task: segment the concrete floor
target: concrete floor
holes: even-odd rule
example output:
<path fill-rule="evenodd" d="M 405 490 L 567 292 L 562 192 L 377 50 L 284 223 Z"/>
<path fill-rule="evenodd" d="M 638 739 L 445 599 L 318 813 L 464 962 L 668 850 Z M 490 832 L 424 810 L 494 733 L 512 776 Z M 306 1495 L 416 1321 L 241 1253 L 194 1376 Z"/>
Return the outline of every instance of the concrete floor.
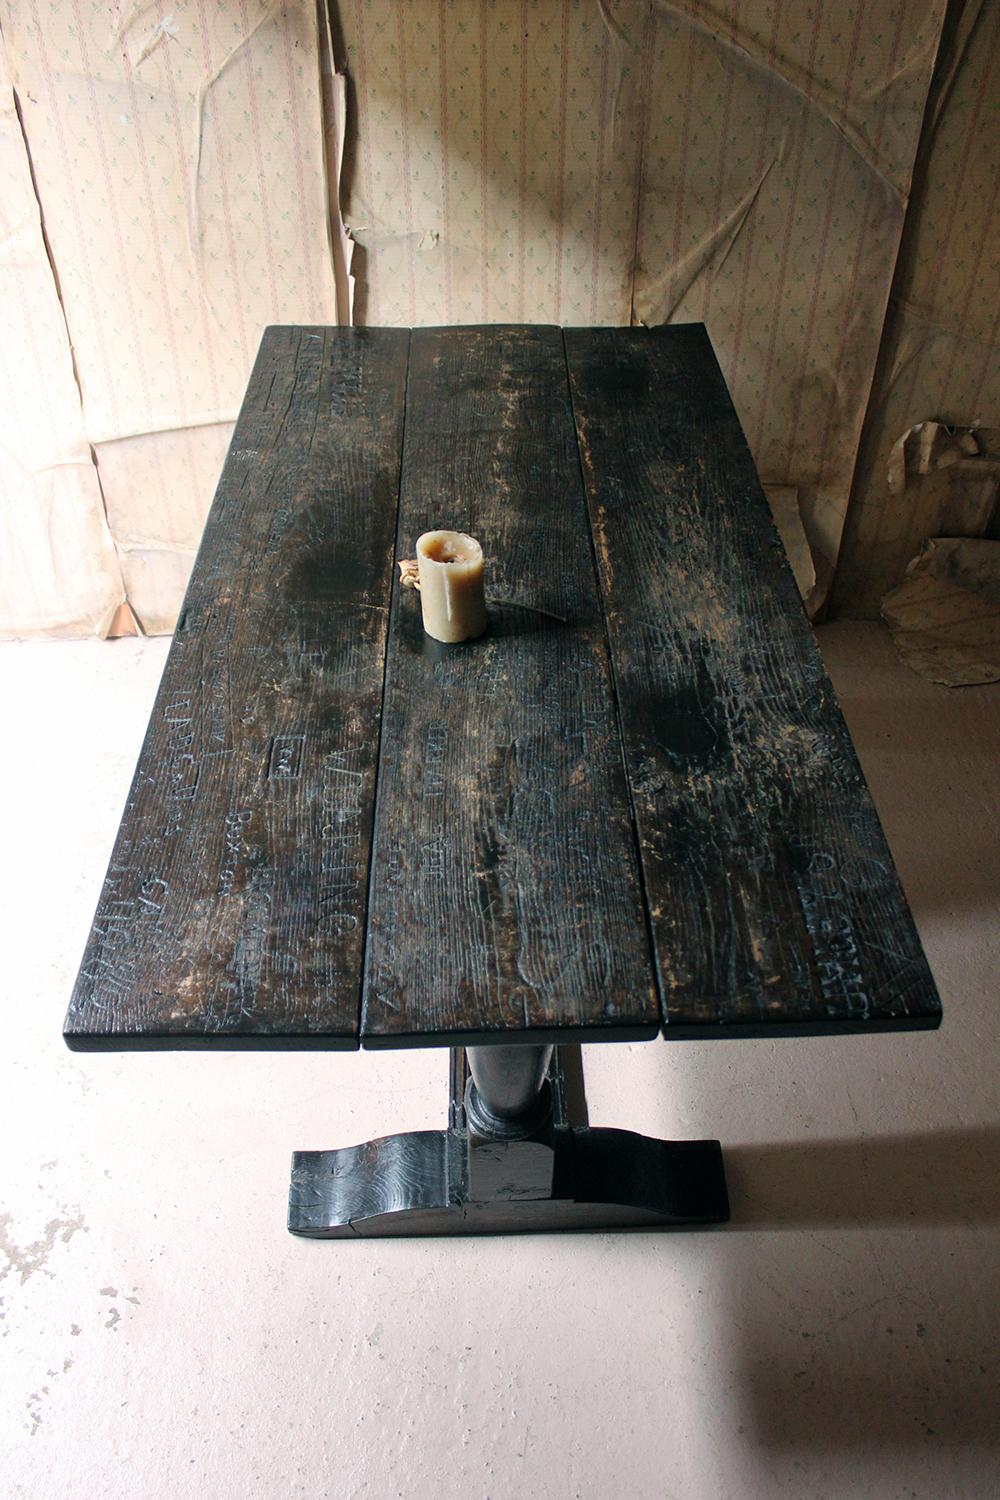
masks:
<path fill-rule="evenodd" d="M 820 639 L 873 788 L 947 1008 L 940 1033 L 835 1040 L 624 1046 L 585 1049 L 590 1120 L 668 1136 L 719 1135 L 726 1149 L 735 1221 L 716 1232 L 329 1244 L 292 1240 L 283 1229 L 290 1151 L 444 1123 L 446 1054 L 71 1056 L 59 1030 L 164 657 L 165 641 L 0 647 L 0 688 L 10 716 L 0 749 L 4 811 L 1 1132 L 4 1160 L 0 1225 L 0 1495 L 34 1500 L 418 1497 L 430 1500 L 694 1500 L 995 1497 L 1000 1491 L 1000 1054 L 997 783 L 1000 689 L 935 689 L 901 667 L 880 628 L 846 624 L 826 627 Z"/>

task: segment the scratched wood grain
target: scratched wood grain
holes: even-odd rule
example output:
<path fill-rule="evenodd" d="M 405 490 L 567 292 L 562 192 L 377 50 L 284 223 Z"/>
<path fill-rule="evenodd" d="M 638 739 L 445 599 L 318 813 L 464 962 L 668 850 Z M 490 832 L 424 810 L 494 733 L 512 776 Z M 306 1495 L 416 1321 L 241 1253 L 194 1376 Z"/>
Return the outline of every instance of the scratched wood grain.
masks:
<path fill-rule="evenodd" d="M 433 526 L 467 530 L 481 539 L 488 565 L 489 634 L 462 646 L 441 646 L 423 634 L 417 595 L 396 592 L 391 620 L 373 858 L 362 1040 L 366 1046 L 472 1042 L 514 1033 L 530 1040 L 654 1036 L 658 1017 L 632 830 L 561 339 L 556 328 L 416 329 L 412 335 L 397 551 L 412 556 L 416 536 Z"/>
<path fill-rule="evenodd" d="M 940 1019 L 940 1002 L 849 734 L 822 664 L 724 382 L 701 324 L 650 330 L 568 330 L 564 339 L 614 666 L 667 1036 L 754 1035 L 935 1026 Z"/>
<path fill-rule="evenodd" d="M 68 1044 L 79 1049 L 130 1046 L 357 1046 L 367 873 L 408 353 L 407 331 L 271 328 L 264 336 L 182 610 L 65 1026 Z"/>

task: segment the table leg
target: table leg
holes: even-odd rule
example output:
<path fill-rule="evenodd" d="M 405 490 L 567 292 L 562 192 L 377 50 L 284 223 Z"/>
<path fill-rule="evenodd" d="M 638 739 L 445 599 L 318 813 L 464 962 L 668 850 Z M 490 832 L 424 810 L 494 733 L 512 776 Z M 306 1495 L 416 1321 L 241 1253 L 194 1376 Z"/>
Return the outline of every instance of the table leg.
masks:
<path fill-rule="evenodd" d="M 468 1104 L 487 1129 L 503 1131 L 504 1122 L 521 1121 L 551 1112 L 547 1100 L 546 1081 L 554 1050 L 552 1046 L 522 1045 L 473 1046 L 465 1051 L 472 1082 Z"/>
<path fill-rule="evenodd" d="M 495 1233 L 724 1223 L 729 1213 L 721 1149 L 718 1141 L 666 1142 L 622 1130 L 571 1124 L 567 1116 L 565 1078 L 558 1048 L 508 1045 L 452 1050 L 448 1129 L 402 1133 L 348 1148 L 293 1154 L 288 1223 L 290 1232 L 320 1238 Z"/>

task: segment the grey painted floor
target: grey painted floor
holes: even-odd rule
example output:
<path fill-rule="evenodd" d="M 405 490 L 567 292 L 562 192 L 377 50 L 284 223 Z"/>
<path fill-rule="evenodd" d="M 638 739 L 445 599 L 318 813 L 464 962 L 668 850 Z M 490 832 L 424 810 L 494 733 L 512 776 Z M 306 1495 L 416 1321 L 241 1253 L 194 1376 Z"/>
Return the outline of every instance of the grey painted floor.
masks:
<path fill-rule="evenodd" d="M 882 1500 L 996 1496 L 1000 1453 L 1000 955 L 997 767 L 1000 689 L 938 690 L 908 674 L 877 627 L 839 624 L 820 634 L 946 1004 L 943 1030 L 909 1037 L 604 1047 L 584 1052 L 591 1120 L 669 1136 L 719 1135 L 726 1147 L 735 1222 L 716 1232 L 346 1244 L 293 1241 L 283 1229 L 289 1152 L 444 1123 L 446 1054 L 70 1056 L 58 1032 L 167 645 L 163 642 L 0 647 L 0 687 L 8 712 L 0 752 L 3 816 L 0 1299 L 0 1495 L 40 1500 L 284 1497 L 582 1500 L 715 1500 L 784 1496 Z"/>

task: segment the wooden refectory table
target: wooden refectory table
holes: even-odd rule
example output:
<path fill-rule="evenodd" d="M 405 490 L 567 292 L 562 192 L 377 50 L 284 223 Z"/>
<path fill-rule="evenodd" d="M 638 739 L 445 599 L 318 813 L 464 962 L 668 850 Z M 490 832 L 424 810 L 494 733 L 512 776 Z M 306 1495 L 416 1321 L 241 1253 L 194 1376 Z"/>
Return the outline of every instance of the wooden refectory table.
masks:
<path fill-rule="evenodd" d="M 718 1142 L 659 1142 L 621 1130 L 574 1125 L 567 1117 L 560 1045 L 619 1040 L 820 1035 L 936 1027 L 941 1007 L 885 839 L 704 327 L 642 329 L 494 326 L 412 330 L 277 327 L 266 330 L 187 591 L 64 1029 L 73 1049 L 453 1047 L 449 1127 L 293 1157 L 289 1229 L 322 1237 L 724 1221 L 729 1210 Z M 423 634 L 418 596 L 400 590 L 395 566 L 424 530 L 470 531 L 486 551 L 489 630 L 479 641 L 444 647 Z"/>

